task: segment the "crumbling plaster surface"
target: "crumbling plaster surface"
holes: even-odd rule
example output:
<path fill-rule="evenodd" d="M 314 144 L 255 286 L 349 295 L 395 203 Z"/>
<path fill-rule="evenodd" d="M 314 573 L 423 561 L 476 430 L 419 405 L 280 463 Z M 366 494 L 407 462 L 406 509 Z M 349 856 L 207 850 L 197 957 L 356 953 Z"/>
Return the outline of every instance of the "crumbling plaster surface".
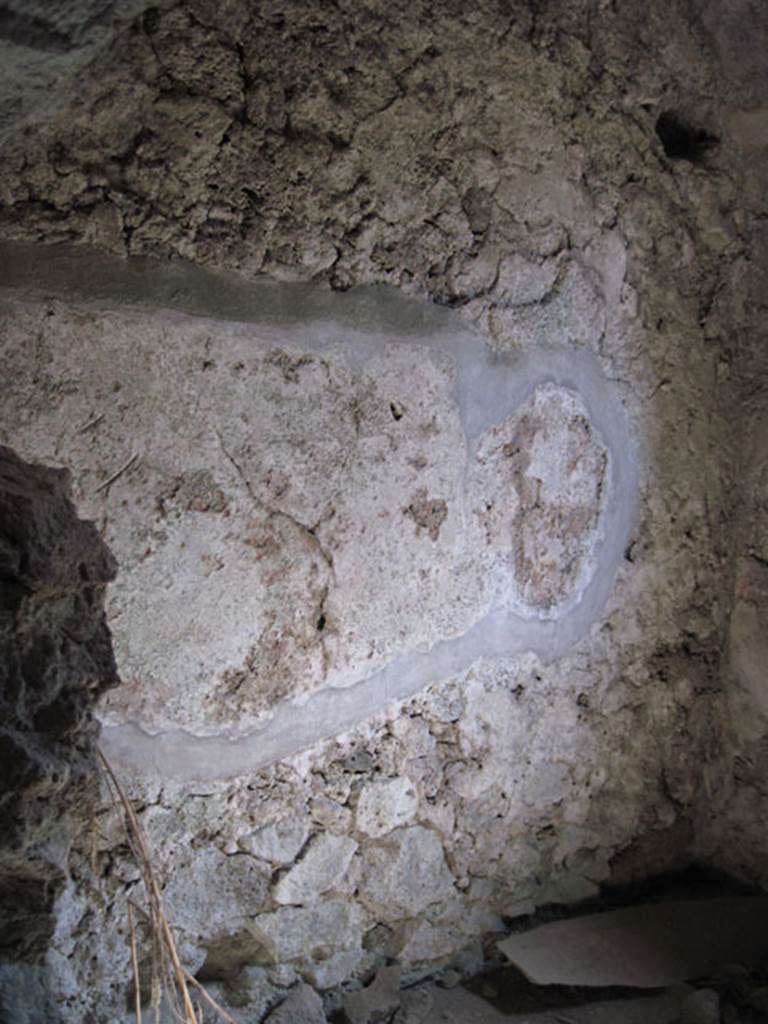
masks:
<path fill-rule="evenodd" d="M 623 406 L 639 467 L 637 515 L 603 611 L 567 652 L 547 663 L 536 653 L 486 658 L 307 751 L 232 780 L 190 784 L 143 772 L 130 781 L 173 898 L 183 880 L 218 893 L 232 915 L 211 920 L 203 908 L 176 901 L 185 955 L 256 1021 L 298 973 L 328 992 L 393 956 L 415 971 L 456 956 L 478 957 L 477 940 L 533 905 L 588 896 L 604 879 L 623 880 L 685 862 L 698 823 L 700 851 L 747 874 L 761 871 L 759 818 L 736 856 L 724 853 L 734 807 L 759 810 L 759 792 L 733 802 L 733 761 L 743 742 L 735 716 L 724 739 L 721 652 L 727 629 L 739 445 L 735 441 L 744 353 L 758 343 L 753 256 L 764 191 L 747 169 L 764 150 L 766 93 L 757 58 L 763 13 L 747 5 L 660 3 L 440 4 L 262 5 L 185 3 L 147 11 L 88 71 L 67 115 L 18 129 L 0 157 L 0 219 L 6 239 L 94 244 L 102 251 L 184 257 L 212 267 L 334 286 L 381 282 L 446 303 L 502 358 L 539 360 L 552 345 L 596 362 Z M 48 961 L 72 1021 L 123 1004 L 129 968 L 122 897 L 137 878 L 105 816 L 98 836 L 99 878 L 92 880 L 87 849 L 73 851 L 72 878 Z M 689 160 L 665 156 L 653 127 L 668 110 L 722 141 Z M 17 325 L 39 317 L 41 337 L 68 330 L 78 302 L 40 300 L 35 312 L 27 295 L 9 316 Z M 404 517 L 414 544 L 446 544 L 438 492 L 407 502 L 426 525 Z M 413 915 L 412 865 L 430 865 L 430 902 Z M 142 478 L 125 473 L 99 501 L 136 500 Z M 124 313 L 88 310 L 82 322 L 86 337 L 98 323 L 125 324 Z M 247 912 L 239 916 L 237 886 L 248 884 Z M 96 897 L 106 909 L 98 925 L 89 914 Z M 343 847 L 344 873 L 328 870 Z"/>

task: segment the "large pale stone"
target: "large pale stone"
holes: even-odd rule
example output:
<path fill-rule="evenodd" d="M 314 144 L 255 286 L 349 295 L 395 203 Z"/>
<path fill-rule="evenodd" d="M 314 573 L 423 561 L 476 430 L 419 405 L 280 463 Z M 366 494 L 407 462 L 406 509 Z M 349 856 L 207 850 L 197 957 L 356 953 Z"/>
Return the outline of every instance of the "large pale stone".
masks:
<path fill-rule="evenodd" d="M 338 886 L 343 878 L 358 847 L 357 843 L 349 837 L 336 835 L 329 833 L 322 833 L 313 840 L 301 860 L 281 878 L 274 890 L 273 897 L 279 904 L 301 904 L 311 902 L 325 892 Z"/>
<path fill-rule="evenodd" d="M 410 822 L 414 817 L 418 804 L 418 795 L 412 782 L 406 776 L 398 778 L 370 783 L 362 789 L 358 802 L 355 821 L 358 830 L 372 837 L 383 836 L 394 829 Z"/>
<path fill-rule="evenodd" d="M 360 944 L 366 921 L 366 915 L 358 904 L 342 899 L 331 899 L 307 908 L 284 907 L 267 914 L 262 914 L 249 923 L 249 930 L 262 945 L 267 959 L 274 963 L 309 956 L 319 959 L 335 952 L 357 948 Z"/>
<path fill-rule="evenodd" d="M 208 936 L 233 933 L 244 926 L 247 921 L 261 910 L 266 900 L 270 879 L 270 871 L 263 863 L 246 854 L 226 855 L 215 849 L 195 851 L 194 856 L 185 864 L 175 864 L 163 893 L 171 924 L 193 934 Z"/>
<path fill-rule="evenodd" d="M 116 763 L 152 764 L 164 775 L 226 777 L 274 760 L 359 721 L 365 714 L 476 663 L 483 654 L 512 655 L 528 648 L 552 655 L 571 646 L 598 612 L 631 515 L 632 475 L 625 472 L 622 495 L 612 493 L 606 443 L 618 468 L 630 457 L 622 412 L 598 362 L 584 353 L 546 354 L 520 367 L 498 360 L 455 319 L 389 294 L 373 320 L 362 296 L 314 301 L 296 292 L 257 293 L 274 322 L 253 318 L 253 296 L 241 307 L 238 284 L 230 297 L 236 322 L 190 317 L 178 309 L 171 318 L 139 309 L 57 301 L 50 316 L 13 299 L 1 309 L 0 350 L 10 375 L 0 434 L 31 455 L 71 465 L 76 499 L 103 526 L 123 568 L 108 605 L 122 682 L 101 709 L 106 749 Z M 163 267 L 128 284 L 148 292 L 147 305 L 185 304 Z M 48 390 L 42 399 L 36 368 L 25 358 L 28 337 L 35 336 Z M 280 303 L 312 322 L 321 312 L 334 327 L 298 330 Z M 100 267 L 98 272 L 122 295 L 124 266 Z M 412 727 L 420 756 L 429 756 L 430 734 Z M 595 577 L 603 588 L 580 608 L 579 597 Z M 73 259 L 69 271 L 79 282 L 87 268 Z M 551 617 L 562 619 L 556 636 L 544 628 Z M 71 386 L 72 359 L 78 366 L 77 387 Z M 381 317 L 401 326 L 382 332 Z M 396 811 L 394 825 L 412 820 Z M 123 424 L 131 416 L 130 446 Z"/>
<path fill-rule="evenodd" d="M 376 909 L 383 919 L 390 920 L 416 914 L 431 903 L 448 897 L 453 889 L 454 879 L 446 864 L 442 845 L 435 831 L 419 826 L 412 826 L 392 833 L 386 842 L 366 849 L 363 855 L 363 868 L 359 891 L 360 898 L 368 905 Z"/>
<path fill-rule="evenodd" d="M 309 834 L 309 824 L 304 817 L 286 818 L 263 827 L 254 833 L 240 838 L 239 845 L 254 856 L 278 865 L 291 864 L 304 845 Z"/>

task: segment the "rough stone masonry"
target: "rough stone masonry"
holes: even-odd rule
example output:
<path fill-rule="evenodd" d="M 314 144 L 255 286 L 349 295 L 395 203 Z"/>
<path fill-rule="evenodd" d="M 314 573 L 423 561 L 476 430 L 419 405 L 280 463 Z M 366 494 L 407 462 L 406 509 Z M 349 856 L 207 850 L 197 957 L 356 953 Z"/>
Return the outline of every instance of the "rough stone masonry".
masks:
<path fill-rule="evenodd" d="M 766 12 L 747 2 L 576 2 L 212 3 L 196 0 L 119 8 L 12 2 L 4 4 L 1 173 L 3 403 L 0 438 L 29 458 L 72 468 L 79 511 L 94 518 L 115 549 L 122 573 L 108 597 L 122 683 L 99 711 L 109 729 L 129 724 L 144 753 L 125 769 L 165 885 L 185 961 L 245 1021 L 259 1021 L 301 978 L 322 992 L 329 1008 L 383 964 L 399 962 L 408 980 L 449 961 L 469 970 L 510 919 L 544 903 L 576 901 L 614 883 L 701 860 L 764 883 L 765 710 L 762 651 L 765 373 Z M 131 981 L 125 898 L 138 893 L 138 876 L 107 804 L 68 848 L 53 932 L 40 955 L 63 1021 L 120 1020 Z M 226 754 L 272 723 L 308 728 L 263 760 Z M 378 698 L 321 735 L 312 728 L 380 674 Z M 627 465 L 636 474 L 627 519 L 615 518 L 616 481 Z M 173 773 L 190 742 L 192 757 L 223 770 Z M 603 541 L 622 538 L 606 576 Z"/>

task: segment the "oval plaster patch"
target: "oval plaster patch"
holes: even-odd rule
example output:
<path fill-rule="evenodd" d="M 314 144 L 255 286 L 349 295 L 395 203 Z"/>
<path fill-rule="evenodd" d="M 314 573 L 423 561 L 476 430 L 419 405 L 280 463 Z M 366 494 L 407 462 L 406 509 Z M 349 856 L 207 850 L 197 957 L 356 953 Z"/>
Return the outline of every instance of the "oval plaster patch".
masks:
<path fill-rule="evenodd" d="M 488 569 L 494 580 L 497 597 L 502 604 L 524 615 L 555 617 L 568 605 L 579 599 L 595 568 L 593 555 L 609 470 L 609 455 L 589 419 L 588 411 L 577 393 L 551 382 L 540 384 L 513 414 L 486 430 L 481 436 L 470 472 L 470 490 L 475 499 L 473 513 L 482 532 Z"/>

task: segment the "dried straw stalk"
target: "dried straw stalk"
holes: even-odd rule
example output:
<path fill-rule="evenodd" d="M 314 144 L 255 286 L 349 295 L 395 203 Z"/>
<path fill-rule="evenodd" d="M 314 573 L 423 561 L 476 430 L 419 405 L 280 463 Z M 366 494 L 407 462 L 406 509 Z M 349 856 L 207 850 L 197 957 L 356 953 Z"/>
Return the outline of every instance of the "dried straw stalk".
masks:
<path fill-rule="evenodd" d="M 180 1024 L 202 1024 L 202 1010 L 199 1017 L 190 995 L 190 984 L 226 1024 L 239 1024 L 204 988 L 181 963 L 170 923 L 166 913 L 162 896 L 152 864 L 145 836 L 132 803 L 128 798 L 103 752 L 99 749 L 97 753 L 103 767 L 109 790 L 124 812 L 124 824 L 129 845 L 141 870 L 148 901 L 148 919 L 153 949 L 152 963 L 153 967 L 152 1003 L 156 1020 L 159 1020 L 160 1006 L 159 992 L 155 980 L 159 974 L 161 982 L 165 979 L 166 993 L 170 1000 L 173 1012 Z M 137 1024 L 142 1022 L 137 942 L 130 903 L 128 911 Z M 168 988 L 167 981 L 170 973 L 173 982 Z"/>

